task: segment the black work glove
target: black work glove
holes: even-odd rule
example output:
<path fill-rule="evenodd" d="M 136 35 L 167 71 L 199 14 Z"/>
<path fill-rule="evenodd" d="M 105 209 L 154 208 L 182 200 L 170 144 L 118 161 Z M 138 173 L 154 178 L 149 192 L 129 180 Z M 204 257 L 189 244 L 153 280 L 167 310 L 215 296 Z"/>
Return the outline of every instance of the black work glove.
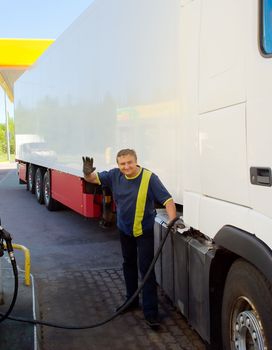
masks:
<path fill-rule="evenodd" d="M 84 176 L 88 176 L 89 175 L 93 172 L 95 171 L 96 167 L 93 167 L 93 158 L 88 157 L 86 156 L 87 157 L 82 157 L 83 163 L 83 172 Z"/>
<path fill-rule="evenodd" d="M 176 217 L 176 218 L 170 221 L 167 226 L 171 226 L 171 230 L 174 232 L 176 232 L 178 228 L 182 229 L 186 228 L 185 227 L 184 223 L 182 219 L 178 217 Z"/>

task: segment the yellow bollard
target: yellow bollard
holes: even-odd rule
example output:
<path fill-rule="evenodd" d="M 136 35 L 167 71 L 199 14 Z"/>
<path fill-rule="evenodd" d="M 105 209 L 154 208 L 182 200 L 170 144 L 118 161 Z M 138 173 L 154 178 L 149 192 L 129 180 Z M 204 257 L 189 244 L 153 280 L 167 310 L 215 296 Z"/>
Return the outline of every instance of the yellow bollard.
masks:
<path fill-rule="evenodd" d="M 25 260 L 25 284 L 26 286 L 30 286 L 31 282 L 30 281 L 30 268 L 31 264 L 30 253 L 29 249 L 22 245 L 12 243 L 13 250 L 14 249 L 22 250 L 24 252 Z M 6 244 L 4 244 L 4 248 L 6 249 Z"/>

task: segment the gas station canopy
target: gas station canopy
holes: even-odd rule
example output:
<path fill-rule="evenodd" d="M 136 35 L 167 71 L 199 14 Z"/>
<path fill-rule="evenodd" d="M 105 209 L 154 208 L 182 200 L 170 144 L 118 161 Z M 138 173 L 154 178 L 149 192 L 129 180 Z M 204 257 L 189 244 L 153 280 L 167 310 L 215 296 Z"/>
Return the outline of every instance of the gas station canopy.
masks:
<path fill-rule="evenodd" d="M 32 65 L 38 58 L 55 40 L 49 39 L 6 39 L 0 38 L 0 85 L 2 86 L 10 100 L 13 101 L 14 98 L 13 93 L 13 87 L 14 83 L 26 69 Z"/>

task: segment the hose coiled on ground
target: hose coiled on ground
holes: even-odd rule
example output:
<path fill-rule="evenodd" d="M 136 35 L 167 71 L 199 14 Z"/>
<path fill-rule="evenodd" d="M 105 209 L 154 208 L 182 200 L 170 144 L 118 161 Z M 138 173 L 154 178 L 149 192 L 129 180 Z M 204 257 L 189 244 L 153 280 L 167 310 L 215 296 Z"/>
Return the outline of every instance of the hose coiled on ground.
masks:
<path fill-rule="evenodd" d="M 135 299 L 141 291 L 149 276 L 152 271 L 159 256 L 161 252 L 166 240 L 174 225 L 178 220 L 181 220 L 180 217 L 175 217 L 168 225 L 167 230 L 165 235 L 161 242 L 146 274 L 142 280 L 138 288 L 128 301 L 116 312 L 107 318 L 99 322 L 92 324 L 84 326 L 71 326 L 54 323 L 38 320 L 32 319 L 34 320 L 18 317 L 13 317 L 9 316 L 10 312 L 11 312 L 16 300 L 18 288 L 18 273 L 14 271 L 15 281 L 15 291 L 12 303 L 7 313 L 4 315 L 0 313 L 0 316 L 2 316 L 2 319 L 0 319 L 0 322 L 6 318 L 15 321 L 36 325 L 40 325 L 45 326 L 62 329 L 73 330 L 79 330 L 90 329 L 94 328 L 99 327 L 111 321 L 121 314 Z M 17 266 L 16 269 L 17 272 Z"/>

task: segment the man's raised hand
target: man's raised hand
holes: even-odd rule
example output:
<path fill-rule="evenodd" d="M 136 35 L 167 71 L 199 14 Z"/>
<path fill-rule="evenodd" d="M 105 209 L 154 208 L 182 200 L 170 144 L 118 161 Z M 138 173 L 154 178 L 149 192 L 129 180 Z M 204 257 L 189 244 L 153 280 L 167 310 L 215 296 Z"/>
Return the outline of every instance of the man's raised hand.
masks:
<path fill-rule="evenodd" d="M 95 171 L 96 167 L 93 167 L 93 158 L 88 157 L 86 156 L 87 157 L 82 157 L 83 163 L 83 172 L 84 176 L 88 176 L 89 175 L 93 172 Z"/>

